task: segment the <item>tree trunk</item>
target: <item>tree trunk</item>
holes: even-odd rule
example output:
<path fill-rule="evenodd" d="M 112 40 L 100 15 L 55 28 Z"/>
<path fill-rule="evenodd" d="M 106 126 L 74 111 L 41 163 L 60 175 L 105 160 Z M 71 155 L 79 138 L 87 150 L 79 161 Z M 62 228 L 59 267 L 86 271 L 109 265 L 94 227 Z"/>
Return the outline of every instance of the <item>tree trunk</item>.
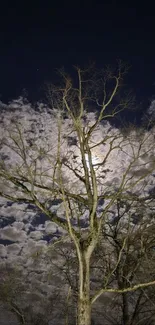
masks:
<path fill-rule="evenodd" d="M 87 252 L 81 249 L 81 257 L 79 263 L 79 288 L 78 299 L 77 318 L 77 325 L 91 325 L 91 311 L 90 292 L 90 253 L 88 256 Z"/>
<path fill-rule="evenodd" d="M 90 299 L 88 299 L 87 295 L 82 297 L 84 298 L 82 299 L 83 298 L 79 298 L 78 304 L 78 308 L 77 323 L 79 325 L 91 325 L 91 306 Z"/>

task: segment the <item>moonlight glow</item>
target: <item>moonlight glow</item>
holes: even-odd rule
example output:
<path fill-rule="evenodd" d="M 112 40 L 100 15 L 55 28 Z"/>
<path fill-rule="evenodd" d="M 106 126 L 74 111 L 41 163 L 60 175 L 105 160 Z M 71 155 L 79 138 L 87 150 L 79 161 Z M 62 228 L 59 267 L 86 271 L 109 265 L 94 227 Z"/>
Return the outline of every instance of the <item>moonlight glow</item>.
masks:
<path fill-rule="evenodd" d="M 98 163 L 99 161 L 99 157 L 98 159 L 97 155 L 92 155 L 92 164 L 94 165 Z M 90 167 L 89 163 L 88 154 L 85 154 L 86 161 L 88 169 Z"/>

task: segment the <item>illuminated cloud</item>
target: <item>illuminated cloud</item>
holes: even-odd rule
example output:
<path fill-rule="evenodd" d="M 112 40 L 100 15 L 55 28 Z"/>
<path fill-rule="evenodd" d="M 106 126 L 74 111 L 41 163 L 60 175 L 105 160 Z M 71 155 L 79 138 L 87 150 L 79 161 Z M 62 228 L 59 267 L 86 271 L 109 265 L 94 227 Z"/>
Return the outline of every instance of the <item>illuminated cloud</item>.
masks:
<path fill-rule="evenodd" d="M 30 204 L 13 202 L 0 198 L 1 211 L 0 228 L 0 263 L 4 264 L 8 263 L 19 266 L 35 283 L 41 290 L 50 294 L 51 288 L 47 283 L 47 275 L 50 271 L 50 265 L 45 259 L 45 254 L 49 248 L 49 244 L 66 232 Z M 52 180 L 53 170 L 51 166 L 55 160 L 57 152 L 57 140 L 58 134 L 57 125 L 54 115 L 51 119 L 50 111 L 41 103 L 35 111 L 29 103 L 23 104 L 22 97 L 20 99 L 9 104 L 9 107 L 4 107 L 0 114 L 0 137 L 8 141 L 8 129 L 16 135 L 13 121 L 19 122 L 25 139 L 25 144 L 27 147 L 27 156 L 30 162 L 37 157 L 37 162 L 38 173 L 47 174 L 42 179 L 43 183 L 49 186 L 53 186 Z M 110 123 L 106 122 L 100 125 L 95 131 L 90 140 L 92 148 L 92 163 L 96 165 L 103 162 L 103 166 L 97 166 L 97 180 L 100 195 L 111 190 L 115 194 L 122 179 L 123 174 L 129 164 L 133 155 L 133 148 L 127 139 L 122 143 L 122 135 L 118 129 L 111 127 Z M 69 163 L 70 170 L 64 164 L 63 171 L 63 181 L 66 187 L 74 193 L 83 193 L 83 183 L 79 181 L 73 171 L 76 170 L 83 176 L 83 171 L 81 167 L 81 158 L 77 140 L 73 131 L 71 135 L 72 124 L 69 119 L 64 119 L 62 126 L 61 151 L 61 158 Z M 155 153 L 155 149 L 153 144 L 150 152 L 147 152 L 151 142 L 154 144 L 153 135 L 148 131 L 143 135 L 146 139 L 142 148 L 142 154 L 135 165 L 133 165 L 130 177 L 134 174 L 135 180 L 139 175 L 152 166 L 150 162 Z M 46 195 L 46 201 L 49 209 L 62 219 L 61 220 L 65 219 L 65 213 L 62 201 L 60 199 L 54 200 L 49 193 L 38 191 L 37 195 L 43 200 Z M 22 163 L 18 155 L 5 144 L 0 150 L 0 156 L 10 171 L 12 165 L 17 166 L 18 162 L 22 170 Z M 136 185 L 134 192 L 140 195 L 146 195 L 155 188 L 155 176 L 152 174 L 147 177 L 147 184 Z M 88 219 L 88 212 L 85 208 L 80 218 L 80 225 L 84 230 L 89 226 Z M 115 149 L 111 152 L 105 165 L 104 160 L 110 147 L 111 136 L 116 136 L 114 143 Z M 99 216 L 103 211 L 108 201 L 101 199 L 98 203 L 97 212 Z M 95 122 L 95 113 L 88 113 L 85 125 L 87 127 Z M 138 137 L 133 130 L 130 135 L 133 138 L 134 148 L 137 148 L 142 138 Z M 115 211 L 115 204 L 108 215 L 108 220 L 113 220 L 117 217 Z M 7 191 L 11 194 L 13 189 L 9 188 L 8 184 L 0 182 L 0 187 L 4 186 Z M 77 219 L 72 221 L 75 227 L 77 227 Z M 101 142 L 100 146 L 96 148 L 96 143 Z M 46 153 L 48 152 L 48 160 Z"/>

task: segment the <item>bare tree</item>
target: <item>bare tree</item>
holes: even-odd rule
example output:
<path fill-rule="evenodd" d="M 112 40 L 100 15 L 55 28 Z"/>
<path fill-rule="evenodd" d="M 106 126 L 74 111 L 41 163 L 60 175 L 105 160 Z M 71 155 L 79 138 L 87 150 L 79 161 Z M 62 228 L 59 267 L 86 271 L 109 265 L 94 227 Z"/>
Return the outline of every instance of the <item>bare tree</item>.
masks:
<path fill-rule="evenodd" d="M 14 121 L 9 129 L 7 138 L 3 139 L 3 146 L 15 154 L 11 163 L 7 164 L 2 160 L 0 173 L 1 187 L 0 195 L 8 200 L 26 202 L 36 206 L 66 233 L 66 238 L 70 238 L 75 247 L 78 264 L 77 325 L 91 325 L 91 307 L 104 292 L 125 294 L 155 284 L 155 280 L 151 276 L 144 284 L 140 279 L 132 285 L 129 280 L 122 283 L 111 282 L 114 273 L 118 268 L 123 257 L 123 253 L 127 243 L 127 235 L 122 238 L 120 251 L 116 259 L 112 260 L 112 267 L 103 282 L 103 286 L 96 291 L 91 297 L 90 292 L 90 263 L 99 242 L 102 229 L 108 219 L 112 218 L 113 211 L 117 210 L 117 202 L 121 199 L 130 202 L 134 200 L 135 205 L 141 202 L 150 202 L 150 196 L 147 189 L 151 187 L 155 167 L 153 134 L 141 129 L 132 128 L 125 133 L 108 124 L 107 119 L 113 119 L 121 112 L 132 104 L 131 96 L 121 97 L 120 90 L 126 70 L 121 62 L 115 72 L 108 68 L 96 75 L 90 70 L 83 70 L 76 68 L 77 77 L 75 82 L 62 71 L 63 85 L 59 87 L 51 86 L 50 95 L 52 109 L 51 114 L 51 119 L 55 120 L 55 139 L 45 138 L 45 129 L 42 136 L 42 145 L 36 146 L 33 136 L 29 140 L 29 134 L 24 133 L 20 124 Z M 55 199 L 60 200 L 61 213 L 53 212 L 50 205 Z M 96 114 L 86 113 L 89 107 L 98 109 Z M 111 167 L 115 163 L 114 169 Z"/>

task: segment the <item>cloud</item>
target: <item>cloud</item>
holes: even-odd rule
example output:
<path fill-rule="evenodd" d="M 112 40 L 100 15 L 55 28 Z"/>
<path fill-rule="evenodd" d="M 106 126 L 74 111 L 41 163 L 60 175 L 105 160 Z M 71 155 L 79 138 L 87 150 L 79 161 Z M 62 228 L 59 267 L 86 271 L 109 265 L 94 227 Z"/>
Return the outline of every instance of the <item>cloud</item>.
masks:
<path fill-rule="evenodd" d="M 16 228 L 18 230 L 23 230 L 21 229 L 25 228 L 25 224 L 23 222 L 19 222 L 15 221 L 17 222 L 12 223 L 12 226 Z"/>
<path fill-rule="evenodd" d="M 29 237 L 35 239 L 35 240 L 39 240 L 43 237 L 43 233 L 40 231 L 34 231 L 30 233 Z"/>
<path fill-rule="evenodd" d="M 0 257 L 6 257 L 7 255 L 7 248 L 3 245 L 0 244 Z"/>
<path fill-rule="evenodd" d="M 155 118 L 155 100 L 153 100 L 150 105 L 147 111 L 148 114 L 153 121 Z"/>
<path fill-rule="evenodd" d="M 23 249 L 22 253 L 27 255 L 30 254 L 30 255 L 36 252 L 37 251 L 46 249 L 47 245 L 47 242 L 43 240 L 37 240 L 37 241 L 33 238 L 28 238 L 28 239 L 24 246 L 23 245 Z"/>
<path fill-rule="evenodd" d="M 45 224 L 45 231 L 47 234 L 54 233 L 57 231 L 58 227 L 56 224 L 50 221 L 46 221 Z"/>
<path fill-rule="evenodd" d="M 16 244 L 11 244 L 7 246 L 7 253 L 13 255 L 11 254 L 15 255 L 18 255 L 21 250 L 22 245 L 17 244 L 15 243 Z"/>
<path fill-rule="evenodd" d="M 5 200 L 7 199 L 0 198 L 1 210 L 0 210 L 2 218 L 7 217 L 7 218 L 12 217 L 18 222 L 32 218 L 35 216 L 36 212 L 32 211 L 27 211 L 27 204 L 25 203 L 20 204 L 16 202 L 12 202 Z"/>
<path fill-rule="evenodd" d="M 22 230 L 17 230 L 15 227 L 7 226 L 2 229 L 0 229 L 0 237 L 1 239 L 5 239 L 16 242 L 21 242 L 25 241 L 27 237 L 26 232 Z"/>

